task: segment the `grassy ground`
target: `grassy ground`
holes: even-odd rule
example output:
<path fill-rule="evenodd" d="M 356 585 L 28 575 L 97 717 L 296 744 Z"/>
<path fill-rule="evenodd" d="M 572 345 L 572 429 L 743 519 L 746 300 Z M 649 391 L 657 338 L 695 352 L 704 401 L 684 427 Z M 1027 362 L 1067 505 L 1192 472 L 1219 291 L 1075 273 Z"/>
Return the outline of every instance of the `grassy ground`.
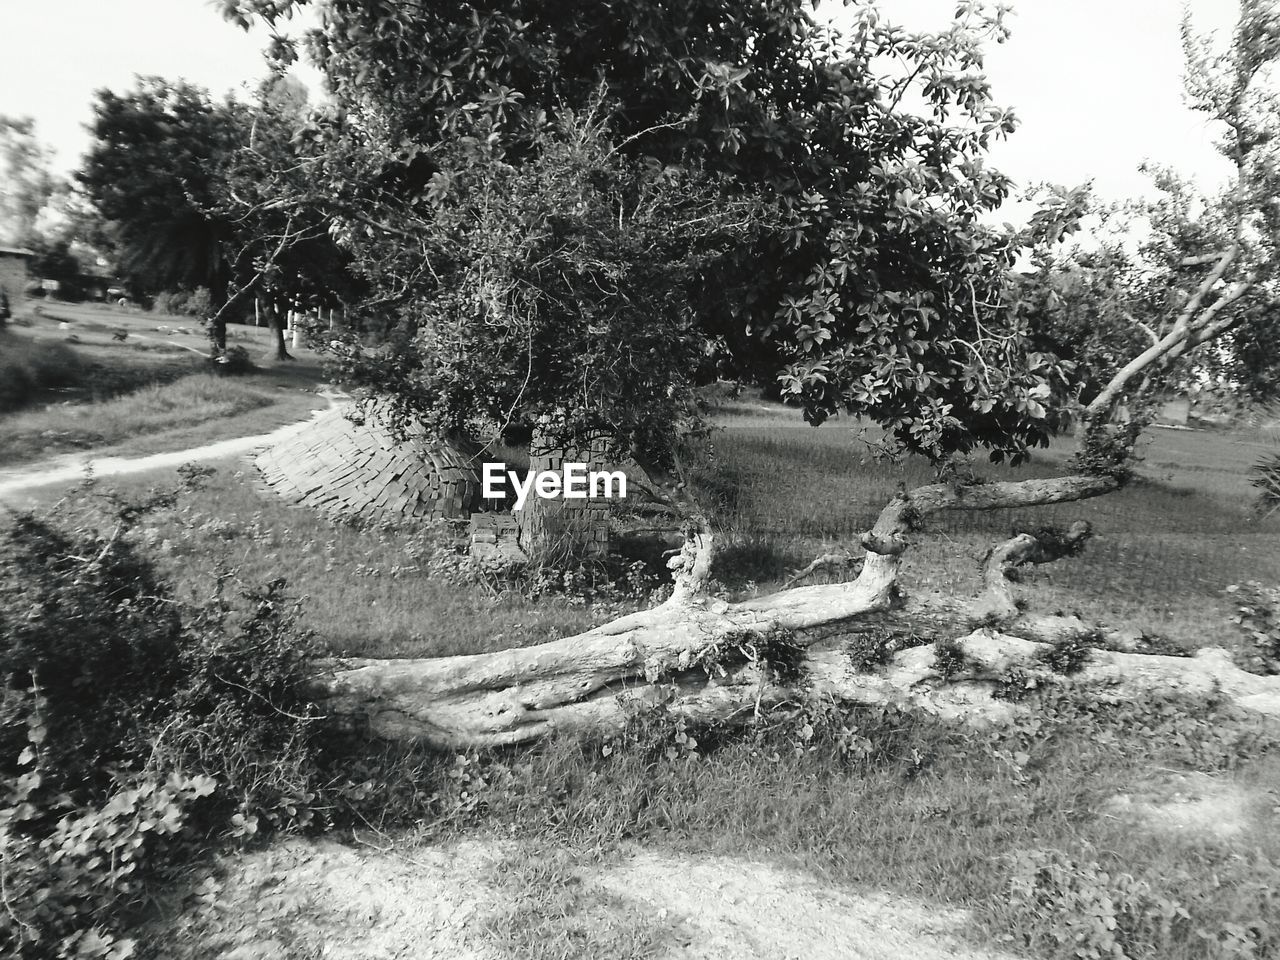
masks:
<path fill-rule="evenodd" d="M 18 362 L 44 376 L 29 375 L 9 413 L 0 417 L 0 459 L 7 464 L 25 463 L 69 452 L 91 451 L 100 455 L 136 455 L 178 449 L 232 437 L 254 435 L 300 419 L 324 404 L 314 394 L 324 379 L 318 359 L 308 350 L 295 362 L 277 363 L 264 357 L 266 334 L 255 330 L 231 330 L 230 344 L 250 345 L 258 370 L 241 377 L 215 377 L 202 353 L 206 346 L 200 330 L 189 321 L 179 329 L 178 319 L 126 311 L 115 307 L 47 304 L 0 338 L 0 362 Z"/>
<path fill-rule="evenodd" d="M 1217 465 L 1215 469 L 1182 470 L 1171 479 L 1146 480 L 1107 498 L 1032 511 L 945 515 L 932 524 L 906 558 L 904 581 L 908 590 L 977 591 L 979 557 L 1015 525 L 1088 518 L 1098 534 L 1083 556 L 1043 568 L 1026 580 L 1033 603 L 1042 610 L 1076 610 L 1119 627 L 1163 635 L 1185 648 L 1235 641 L 1223 589 L 1243 579 L 1280 581 L 1280 515 L 1260 523 L 1251 513 L 1248 487 L 1240 479 L 1256 445 L 1219 434 L 1154 431 L 1144 471 L 1157 461 Z M 618 613 L 617 606 L 594 606 L 563 598 L 532 601 L 516 593 L 450 582 L 427 569 L 430 537 L 403 531 L 363 530 L 336 525 L 257 490 L 252 467 L 235 460 L 219 465 L 219 478 L 182 515 L 165 522 L 197 530 L 197 542 L 172 558 L 183 582 L 206 585 L 218 563 L 235 563 L 253 583 L 283 574 L 298 593 L 308 596 L 309 622 L 334 652 L 343 655 L 404 657 L 479 652 L 533 643 L 581 631 Z M 727 417 L 716 446 L 734 502 L 721 511 L 724 547 L 716 575 L 739 593 L 766 592 L 823 551 L 849 548 L 900 483 L 928 482 L 928 471 L 920 465 L 890 467 L 860 463 L 846 430 L 804 427 L 785 413 L 764 418 Z M 1061 467 L 1067 451 L 1061 447 L 1025 471 L 991 470 L 992 475 L 1050 474 Z M 179 540 L 162 523 L 155 534 L 158 543 Z M 111 485 L 136 488 L 159 479 L 145 477 Z"/>
<path fill-rule="evenodd" d="M 1275 734 L 1206 704 L 1177 703 L 1118 706 L 1075 695 L 1043 706 L 1039 715 L 1006 732 L 969 733 L 880 711 L 858 710 L 839 716 L 802 716 L 766 735 L 691 752 L 656 741 L 657 750 L 603 749 L 598 743 L 562 741 L 516 763 L 475 764 L 467 781 L 490 784 L 480 795 L 488 824 L 533 841 L 507 864 L 506 888 L 514 899 L 498 931 L 511 956 L 598 956 L 585 949 L 546 953 L 546 944 L 572 932 L 601 905 L 564 884 L 564 877 L 631 840 L 695 860 L 701 853 L 772 861 L 829 879 L 844 889 L 895 894 L 967 908 L 974 941 L 1044 957 L 1107 956 L 1112 937 L 1129 957 L 1271 956 L 1278 938 L 1267 926 L 1278 905 L 1280 846 L 1276 805 L 1280 789 Z M 1206 783 L 1243 787 L 1233 808 L 1214 811 L 1231 829 L 1177 827 L 1163 810 L 1189 770 L 1207 774 Z M 1138 815 L 1114 802 L 1137 791 L 1154 799 L 1149 813 Z"/>
<path fill-rule="evenodd" d="M 1280 908 L 1280 759 L 1275 732 L 1211 703 L 1169 700 L 1124 706 L 1093 690 L 1053 699 L 1007 730 L 967 733 L 887 710 L 824 711 L 814 706 L 746 739 L 639 724 L 629 744 L 566 739 L 525 751 L 459 757 L 383 756 L 344 761 L 343 777 L 371 783 L 384 820 L 371 810 L 365 839 L 398 853 L 454 836 L 500 837 L 517 843 L 493 879 L 506 900 L 482 933 L 486 944 L 511 957 L 662 956 L 670 923 L 617 916 L 615 902 L 574 880 L 634 844 L 686 858 L 709 854 L 783 864 L 850 890 L 884 892 L 967 909 L 972 941 L 1042 958 L 1121 955 L 1137 958 L 1269 957 L 1280 948 L 1269 922 Z M 428 534 L 340 528 L 256 490 L 250 468 L 225 463 L 211 488 L 144 532 L 184 591 L 208 592 L 220 564 L 234 565 L 249 584 L 284 575 L 307 599 L 306 621 L 336 654 L 421 657 L 499 649 L 577 632 L 618 612 L 562 599 L 538 600 L 450 581 L 427 567 Z M 938 522 L 908 560 L 907 589 L 974 587 L 977 555 L 1015 524 L 1089 517 L 1100 533 L 1085 557 L 1058 565 L 1032 586 L 1041 601 L 1172 634 L 1188 645 L 1230 641 L 1220 590 L 1234 580 L 1280 578 L 1280 524 L 1255 522 L 1241 474 L 1254 455 L 1255 441 L 1221 434 L 1153 432 L 1142 483 L 1109 498 L 1018 515 L 958 515 Z M 730 545 L 718 575 L 759 591 L 828 546 L 848 546 L 898 484 L 928 481 L 920 465 L 892 468 L 859 463 L 846 430 L 806 428 L 784 412 L 728 411 L 717 444 L 725 496 L 720 515 Z M 1066 444 L 1017 477 L 1061 469 Z M 1177 803 L 1189 775 L 1201 776 L 1201 796 Z M 406 838 L 398 829 L 416 821 L 423 825 Z M 137 488 L 152 477 L 112 485 Z"/>
<path fill-rule="evenodd" d="M 147 385 L 132 392 L 97 402 L 50 406 L 42 410 L 14 413 L 0 420 L 5 432 L 0 437 L 0 459 L 9 464 L 29 462 L 72 451 L 90 451 L 99 456 L 137 455 L 189 447 L 219 439 L 263 433 L 279 425 L 301 419 L 325 402 L 311 393 L 280 386 L 267 377 L 231 378 L 195 372 L 170 383 Z"/>
<path fill-rule="evenodd" d="M 565 738 L 530 749 L 423 759 L 412 754 L 352 758 L 342 772 L 375 796 L 368 818 L 347 836 L 358 843 L 361 882 L 377 887 L 390 869 L 403 874 L 421 853 L 466 857 L 453 871 L 471 886 L 479 879 L 492 893 L 468 889 L 477 917 L 462 955 L 538 960 L 669 957 L 683 943 L 710 960 L 762 959 L 800 953 L 760 950 L 746 923 L 717 946 L 703 940 L 709 919 L 697 907 L 748 889 L 771 865 L 826 884 L 822 894 L 864 894 L 968 917 L 960 933 L 974 946 L 1030 958 L 1128 957 L 1138 960 L 1274 956 L 1280 941 L 1271 921 L 1280 905 L 1280 765 L 1275 732 L 1206 700 L 1116 704 L 1096 692 L 1077 691 L 1050 699 L 1008 729 L 966 731 L 888 709 L 810 709 L 745 738 L 682 732 L 639 718 L 623 742 Z M 308 958 L 321 941 L 345 958 L 360 936 L 339 905 L 309 905 L 287 918 L 293 951 L 274 956 Z M 657 859 L 664 870 L 648 884 L 603 887 L 592 881 L 638 848 Z M 400 890 L 426 918 L 459 910 L 424 874 L 423 887 Z M 736 909 L 781 935 L 801 921 L 795 913 L 770 913 L 767 895 Z M 253 938 L 255 905 L 213 913 L 213 924 Z M 818 957 L 898 956 L 832 941 Z M 378 942 L 390 956 L 398 942 L 384 931 Z M 279 895 L 299 898 L 280 874 Z M 296 873 L 314 878 L 316 870 L 294 864 Z"/>
<path fill-rule="evenodd" d="M 1088 519 L 1097 533 L 1083 557 L 1038 569 L 1028 580 L 1045 609 L 1079 609 L 1123 627 L 1161 633 L 1188 647 L 1210 642 L 1227 613 L 1221 590 L 1243 579 L 1280 580 L 1280 516 L 1260 522 L 1254 510 L 1256 491 L 1247 484 L 1247 470 L 1269 446 L 1255 435 L 1154 429 L 1143 445 L 1138 481 L 1119 493 L 1090 501 L 1025 510 L 941 514 L 930 519 L 926 533 L 906 556 L 904 574 L 909 589 L 972 592 L 978 590 L 978 560 L 993 543 L 1017 528 Z M 727 409 L 717 443 L 720 471 L 730 478 L 719 516 L 735 572 L 770 589 L 786 574 L 819 554 L 853 544 L 901 483 L 909 487 L 931 481 L 927 466 L 915 461 L 898 466 L 864 462 L 852 431 L 834 424 L 813 430 L 790 411 L 741 405 Z M 1064 473 L 1073 448 L 1069 436 L 1039 454 L 1030 466 L 1016 470 L 979 464 L 976 471 L 995 480 Z"/>

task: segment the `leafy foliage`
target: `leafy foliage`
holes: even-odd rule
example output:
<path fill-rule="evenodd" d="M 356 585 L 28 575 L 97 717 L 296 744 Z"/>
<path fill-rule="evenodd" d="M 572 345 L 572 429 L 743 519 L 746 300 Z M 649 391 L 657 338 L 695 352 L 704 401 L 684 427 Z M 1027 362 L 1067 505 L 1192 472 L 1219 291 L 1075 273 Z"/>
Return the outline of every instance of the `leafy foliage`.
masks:
<path fill-rule="evenodd" d="M 1100 645 L 1100 636 L 1096 633 L 1079 635 L 1070 635 L 1054 643 L 1047 649 L 1040 652 L 1036 659 L 1054 672 L 1065 676 L 1069 676 L 1079 672 L 1088 661 L 1092 649 Z"/>
<path fill-rule="evenodd" d="M 1251 650 L 1245 667 L 1266 674 L 1280 674 L 1280 588 L 1266 586 L 1258 581 L 1247 581 L 1227 587 L 1227 592 L 1235 606 L 1231 620 L 1244 632 Z"/>
<path fill-rule="evenodd" d="M 491 143 L 473 137 L 443 144 L 429 154 L 439 167 L 427 192 L 433 219 L 421 227 L 414 262 L 427 258 L 427 273 L 415 285 L 413 302 L 402 311 L 390 358 L 384 348 L 366 349 L 354 334 L 337 350 L 343 377 L 397 397 L 402 413 L 412 414 L 436 434 L 493 437 L 513 423 L 538 426 L 550 436 L 580 437 L 603 431 L 619 448 L 646 463 L 669 469 L 678 437 L 695 427 L 697 405 L 692 375 L 701 361 L 703 347 L 689 297 L 690 285 L 703 267 L 752 234 L 761 219 L 758 205 L 726 197 L 711 180 L 692 171 L 641 165 L 619 153 L 611 140 L 603 105 L 593 101 L 584 114 L 562 113 L 534 137 L 527 162 L 514 166 Z M 401 259 L 379 266 L 374 280 L 393 284 L 390 274 L 408 268 Z"/>
<path fill-rule="evenodd" d="M 144 900 L 146 884 L 218 837 L 249 836 L 261 826 L 300 827 L 311 821 L 319 773 L 311 734 L 317 719 L 305 692 L 311 648 L 279 580 L 235 598 L 224 594 L 225 577 L 211 602 L 193 608 L 177 601 L 132 536 L 136 523 L 150 512 L 172 506 L 179 493 L 164 490 L 137 504 L 113 498 L 74 498 L 50 516 L 20 515 L 0 538 L 0 672 L 6 681 L 0 699 L 0 767 L 5 779 L 0 805 L 6 911 L 0 914 L 0 940 L 8 954 L 23 957 L 126 957 L 135 949 L 124 930 Z"/>
<path fill-rule="evenodd" d="M 696 284 L 682 291 L 678 273 L 667 288 L 696 307 L 696 346 L 707 344 L 719 372 L 781 378 L 781 389 L 816 424 L 843 410 L 880 422 L 898 447 L 938 458 L 984 446 L 998 459 L 1020 460 L 1059 426 L 1064 372 L 1054 356 L 1034 349 L 1008 270 L 1025 245 L 1053 242 L 1072 229 L 1083 200 L 1077 191 L 1053 195 L 1022 236 L 987 228 L 981 219 L 1007 197 L 1010 183 L 983 162 L 991 142 L 1014 131 L 1013 116 L 995 105 L 981 72 L 984 42 L 1004 40 L 1004 21 L 975 3 L 961 3 L 954 26 L 937 34 L 914 34 L 883 22 L 875 8 L 860 8 L 847 36 L 818 24 L 800 0 L 700 0 L 678 6 L 640 2 L 617 9 L 590 4 L 396 8 L 339 3 L 319 7 L 321 26 L 298 43 L 278 36 L 270 55 L 287 63 L 303 48 L 329 78 L 339 103 L 304 132 L 324 148 L 328 181 L 307 196 L 334 215 L 381 296 L 416 325 L 438 282 L 419 267 L 424 245 L 434 267 L 437 202 L 448 189 L 456 144 L 483 144 L 512 168 L 541 162 L 548 118 L 589 104 L 602 83 L 617 101 L 613 124 L 617 151 L 658 171 L 701 170 L 724 177 L 730 192 L 745 199 L 763 194 L 775 201 L 776 225 L 702 268 Z M 298 2 L 223 2 L 226 18 L 246 28 L 256 16 L 281 26 Z M 499 354 L 505 381 L 523 383 L 525 355 Z M 434 349 L 419 336 L 392 349 L 396 358 Z M 594 321 L 598 296 L 588 297 L 569 309 Z M 577 385 L 567 371 L 553 371 L 566 395 Z"/>
<path fill-rule="evenodd" d="M 1265 517 L 1280 509 L 1280 451 L 1262 454 L 1250 474 L 1250 483 L 1259 490 L 1259 500 L 1261 511 Z"/>
<path fill-rule="evenodd" d="M 964 671 L 966 665 L 966 660 L 963 646 L 954 639 L 940 635 L 934 642 L 934 666 L 943 679 L 950 679 Z"/>

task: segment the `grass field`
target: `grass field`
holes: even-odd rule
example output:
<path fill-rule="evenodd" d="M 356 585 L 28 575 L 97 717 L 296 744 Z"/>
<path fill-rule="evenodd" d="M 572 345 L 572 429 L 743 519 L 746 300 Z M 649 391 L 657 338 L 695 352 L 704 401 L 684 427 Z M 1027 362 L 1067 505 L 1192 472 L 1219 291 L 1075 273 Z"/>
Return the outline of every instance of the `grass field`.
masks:
<path fill-rule="evenodd" d="M 1083 557 L 1038 569 L 1029 580 L 1046 609 L 1082 609 L 1122 627 L 1161 633 L 1186 646 L 1200 646 L 1217 631 L 1226 611 L 1221 590 L 1242 579 L 1280 580 L 1280 516 L 1260 521 L 1255 510 L 1256 491 L 1247 482 L 1247 470 L 1270 445 L 1253 434 L 1156 429 L 1143 444 L 1137 481 L 1119 493 L 1089 501 L 1019 511 L 949 512 L 930 518 L 926 534 L 905 557 L 905 582 L 919 591 L 972 592 L 978 589 L 978 560 L 992 544 L 1016 528 L 1089 519 L 1097 533 Z M 739 569 L 767 587 L 819 554 L 854 543 L 901 483 L 909 487 L 931 481 L 927 465 L 913 461 L 899 466 L 864 462 L 851 430 L 833 423 L 814 430 L 791 412 L 777 408 L 737 407 L 721 418 L 724 429 L 716 441 L 721 470 L 729 477 L 732 502 L 722 506 L 720 520 L 731 556 L 737 552 Z M 977 472 L 994 480 L 1064 473 L 1074 441 L 1066 436 L 1018 470 L 978 463 Z"/>
<path fill-rule="evenodd" d="M 181 328 L 165 323 L 166 317 L 129 312 L 113 307 L 49 304 L 0 337 L 0 363 L 26 372 L 10 379 L 15 400 L 0 417 L 0 457 L 6 465 L 25 463 L 65 453 L 91 451 L 98 455 L 129 456 L 180 449 L 227 438 L 259 434 L 302 418 L 325 403 L 314 394 L 324 380 L 319 361 L 309 350 L 296 362 L 280 364 L 257 355 L 258 370 L 239 377 L 214 376 L 202 352 L 206 346 L 199 328 L 188 323 Z M 260 331 L 236 330 L 229 340 L 255 343 Z"/>

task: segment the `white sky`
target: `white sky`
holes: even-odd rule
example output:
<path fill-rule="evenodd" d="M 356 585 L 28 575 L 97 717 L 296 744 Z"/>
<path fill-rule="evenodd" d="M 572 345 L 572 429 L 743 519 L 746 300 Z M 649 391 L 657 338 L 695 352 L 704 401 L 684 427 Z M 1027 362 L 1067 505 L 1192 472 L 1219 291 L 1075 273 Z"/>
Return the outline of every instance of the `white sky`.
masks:
<path fill-rule="evenodd" d="M 1116 200 L 1145 189 L 1145 181 L 1135 168 L 1147 157 L 1172 166 L 1208 186 L 1220 181 L 1227 169 L 1210 147 L 1212 131 L 1180 103 L 1181 52 L 1178 29 L 1182 0 L 1014 0 L 1013 38 L 990 52 L 988 66 L 998 100 L 1013 107 L 1022 124 L 1016 135 L 993 151 L 993 163 L 1021 183 L 1048 180 L 1071 184 L 1094 178 L 1099 195 Z M 209 88 L 216 96 L 250 83 L 264 74 L 260 51 L 266 41 L 261 32 L 246 34 L 224 21 L 205 0 L 0 0 L 0 36 L 22 38 L 0 46 L 0 113 L 35 116 L 40 137 L 55 148 L 60 169 L 71 170 L 86 146 L 92 93 L 103 86 L 119 91 L 131 87 L 135 73 L 181 77 Z M 881 0 L 884 16 L 912 28 L 942 28 L 955 9 L 955 0 Z M 1227 26 L 1237 8 L 1233 0 L 1190 0 L 1197 24 Z M 839 4 L 828 1 L 823 7 L 839 18 Z"/>

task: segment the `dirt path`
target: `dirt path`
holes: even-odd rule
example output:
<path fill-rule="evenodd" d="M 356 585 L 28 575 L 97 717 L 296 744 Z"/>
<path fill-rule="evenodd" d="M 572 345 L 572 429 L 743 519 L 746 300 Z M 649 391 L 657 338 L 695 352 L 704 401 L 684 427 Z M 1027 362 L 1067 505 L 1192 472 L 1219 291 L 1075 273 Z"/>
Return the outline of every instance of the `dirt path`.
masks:
<path fill-rule="evenodd" d="M 344 395 L 323 390 L 319 395 L 328 401 L 328 405 L 313 412 L 309 419 L 288 424 L 268 433 L 228 439 L 185 449 L 137 457 L 95 456 L 92 452 L 68 454 L 53 459 L 8 470 L 0 470 L 0 503 L 16 503 L 19 494 L 61 484 L 73 483 L 83 478 L 90 467 L 95 477 L 121 476 L 180 466 L 186 463 L 208 461 L 249 453 L 255 449 L 283 441 L 304 428 L 330 409 Z"/>
<path fill-rule="evenodd" d="M 578 892 L 548 911 L 520 901 L 520 894 L 500 884 L 505 862 L 519 851 L 519 843 L 477 840 L 411 849 L 404 855 L 350 847 L 328 840 L 309 843 L 295 838 L 224 862 L 222 870 L 181 903 L 170 904 L 158 925 L 174 960 L 300 960 L 320 955 L 333 960 L 529 960 L 530 956 L 581 960 L 1009 960 L 1008 955 L 969 946 L 957 936 L 966 919 L 964 912 L 903 897 L 861 895 L 770 864 L 720 856 L 679 856 L 632 846 L 594 867 L 583 866 L 567 883 Z M 532 941 L 518 932 L 534 925 Z"/>

